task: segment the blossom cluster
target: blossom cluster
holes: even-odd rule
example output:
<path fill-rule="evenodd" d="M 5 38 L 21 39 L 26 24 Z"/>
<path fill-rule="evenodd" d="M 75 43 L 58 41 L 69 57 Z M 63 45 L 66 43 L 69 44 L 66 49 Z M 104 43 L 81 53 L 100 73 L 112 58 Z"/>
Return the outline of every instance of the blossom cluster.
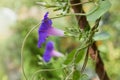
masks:
<path fill-rule="evenodd" d="M 44 16 L 44 17 L 38 31 L 38 36 L 39 34 L 38 41 L 38 48 L 41 48 L 42 44 L 46 42 L 46 39 L 50 36 L 64 36 L 64 31 L 56 28 L 52 26 L 52 21 L 48 16 L 49 13 L 47 12 Z M 49 62 L 52 57 L 62 57 L 63 55 L 63 54 L 59 52 L 54 49 L 54 42 L 52 41 L 48 41 L 46 45 L 45 51 L 43 55 L 43 59 L 45 62 Z"/>

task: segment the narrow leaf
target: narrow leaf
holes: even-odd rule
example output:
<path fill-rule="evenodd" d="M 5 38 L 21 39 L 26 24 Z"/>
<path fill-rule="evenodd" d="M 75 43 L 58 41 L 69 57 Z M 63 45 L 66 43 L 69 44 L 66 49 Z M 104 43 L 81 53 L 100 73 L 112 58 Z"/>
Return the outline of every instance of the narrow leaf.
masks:
<path fill-rule="evenodd" d="M 74 55 L 76 51 L 76 49 L 74 50 L 70 53 L 68 55 L 65 61 L 64 62 L 65 65 L 68 65 L 73 59 Z"/>
<path fill-rule="evenodd" d="M 84 55 L 85 49 L 82 49 L 79 53 L 75 60 L 76 63 L 79 63 L 83 57 Z"/>

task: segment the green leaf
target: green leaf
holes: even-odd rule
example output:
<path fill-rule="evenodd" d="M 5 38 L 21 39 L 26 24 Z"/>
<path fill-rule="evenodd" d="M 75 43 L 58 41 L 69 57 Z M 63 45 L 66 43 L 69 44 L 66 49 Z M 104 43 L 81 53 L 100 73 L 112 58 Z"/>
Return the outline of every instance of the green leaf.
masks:
<path fill-rule="evenodd" d="M 81 71 L 75 70 L 73 74 L 73 80 L 79 80 L 80 76 L 80 72 Z"/>
<path fill-rule="evenodd" d="M 83 57 L 84 55 L 85 49 L 82 49 L 79 53 L 75 60 L 76 63 L 79 63 Z"/>
<path fill-rule="evenodd" d="M 100 32 L 102 33 L 95 34 L 93 38 L 95 41 L 101 40 L 105 40 L 110 38 L 110 34 L 106 32 Z"/>
<path fill-rule="evenodd" d="M 68 55 L 65 61 L 64 62 L 65 65 L 68 65 L 73 59 L 74 55 L 76 51 L 76 49 L 74 50 L 70 53 Z"/>
<path fill-rule="evenodd" d="M 94 7 L 93 10 L 90 11 L 87 16 L 87 19 L 88 21 L 94 21 L 101 17 L 105 12 L 107 12 L 111 6 L 111 3 L 109 2 L 109 0 L 100 1 L 98 5 L 98 8 Z M 92 13 L 90 13 L 91 11 L 93 11 Z M 94 12 L 93 10 L 95 10 Z M 90 13 L 90 14 L 89 13 Z"/>

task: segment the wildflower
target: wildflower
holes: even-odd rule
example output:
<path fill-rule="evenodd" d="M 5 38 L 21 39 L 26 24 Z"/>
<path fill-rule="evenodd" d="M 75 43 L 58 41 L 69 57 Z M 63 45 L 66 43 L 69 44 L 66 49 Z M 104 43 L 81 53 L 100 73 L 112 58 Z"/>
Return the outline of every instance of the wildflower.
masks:
<path fill-rule="evenodd" d="M 46 49 L 43 56 L 43 60 L 46 62 L 49 62 L 52 57 L 62 57 L 64 55 L 54 49 L 54 43 L 51 41 L 49 41 L 46 46 Z"/>
<path fill-rule="evenodd" d="M 43 19 L 39 29 L 38 32 L 39 36 L 38 43 L 38 47 L 40 48 L 43 42 L 44 43 L 45 42 L 47 37 L 50 36 L 64 36 L 64 31 L 53 27 L 52 24 L 52 20 L 48 18 L 48 12 L 44 15 L 44 19 Z"/>

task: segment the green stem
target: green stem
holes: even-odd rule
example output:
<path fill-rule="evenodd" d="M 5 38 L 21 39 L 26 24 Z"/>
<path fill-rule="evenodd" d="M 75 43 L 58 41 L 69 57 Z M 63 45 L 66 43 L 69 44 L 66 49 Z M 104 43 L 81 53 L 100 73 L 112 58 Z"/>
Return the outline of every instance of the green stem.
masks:
<path fill-rule="evenodd" d="M 85 58 L 84 63 L 81 69 L 81 73 L 84 72 L 86 66 L 88 61 L 88 53 L 89 49 L 88 47 Z"/>
<path fill-rule="evenodd" d="M 88 2 L 83 2 L 74 4 L 68 5 L 71 6 L 75 6 L 88 3 L 92 2 L 94 1 L 86 1 Z"/>
<path fill-rule="evenodd" d="M 62 6 L 54 5 L 44 4 L 41 2 L 36 2 L 36 4 L 37 4 L 44 7 L 52 8 L 56 7 L 60 7 Z M 86 1 L 88 2 L 83 2 L 74 4 L 70 5 L 72 4 L 68 5 L 69 6 L 75 6 L 88 3 L 92 2 L 94 1 Z"/>
<path fill-rule="evenodd" d="M 62 67 L 62 68 L 57 68 L 57 69 L 42 69 L 42 70 L 38 70 L 34 72 L 33 75 L 31 76 L 31 80 L 34 80 L 34 77 L 37 73 L 40 73 L 40 72 L 45 72 L 45 71 L 55 71 L 55 70 L 59 70 L 65 68 L 65 67 Z M 67 66 L 66 66 L 67 67 Z"/>
<path fill-rule="evenodd" d="M 23 74 L 25 78 L 25 80 L 29 80 L 28 79 L 25 73 L 24 69 L 24 65 L 23 60 L 24 62 L 23 54 L 25 43 L 28 37 L 33 30 L 37 28 L 37 26 L 41 23 L 38 24 L 35 26 L 28 32 L 23 41 L 21 49 L 21 65 Z"/>
<path fill-rule="evenodd" d="M 74 67 L 75 67 L 74 65 L 71 72 L 65 79 L 65 80 L 69 80 L 69 79 L 74 72 Z"/>
<path fill-rule="evenodd" d="M 86 16 L 91 14 L 99 8 L 98 4 L 97 6 L 96 4 L 96 8 L 93 10 L 87 13 L 72 13 L 64 14 L 54 17 L 53 17 L 49 19 L 54 19 L 63 17 L 70 16 L 76 16 L 77 15 L 82 16 Z"/>
<path fill-rule="evenodd" d="M 88 15 L 83 13 L 78 13 L 72 14 L 74 13 L 70 13 L 68 14 L 64 14 L 54 17 L 53 17 L 49 19 L 54 19 L 64 17 L 69 16 L 82 15 Z"/>

